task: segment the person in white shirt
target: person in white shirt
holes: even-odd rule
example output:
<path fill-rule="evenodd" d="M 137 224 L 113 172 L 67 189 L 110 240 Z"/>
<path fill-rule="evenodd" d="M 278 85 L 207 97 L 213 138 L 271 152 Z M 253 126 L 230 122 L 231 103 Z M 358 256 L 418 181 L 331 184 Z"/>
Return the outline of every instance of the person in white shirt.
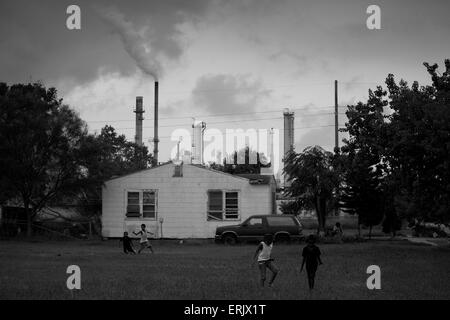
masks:
<path fill-rule="evenodd" d="M 144 224 L 141 225 L 141 230 L 138 232 L 137 233 L 133 231 L 133 234 L 136 235 L 140 235 L 141 239 L 140 240 L 140 248 L 137 253 L 141 253 L 141 251 L 147 248 L 149 248 L 152 253 L 154 253 L 153 249 L 148 239 L 148 235 L 152 235 L 154 234 L 146 230 L 146 225 Z"/>
<path fill-rule="evenodd" d="M 266 269 L 269 269 L 272 273 L 271 279 L 269 281 L 269 287 L 271 287 L 279 271 L 273 262 L 275 260 L 271 257 L 271 253 L 273 246 L 273 235 L 269 234 L 266 234 L 263 241 L 259 244 L 255 253 L 253 265 L 257 260 L 260 273 L 260 277 L 261 285 L 263 288 L 266 278 Z"/>

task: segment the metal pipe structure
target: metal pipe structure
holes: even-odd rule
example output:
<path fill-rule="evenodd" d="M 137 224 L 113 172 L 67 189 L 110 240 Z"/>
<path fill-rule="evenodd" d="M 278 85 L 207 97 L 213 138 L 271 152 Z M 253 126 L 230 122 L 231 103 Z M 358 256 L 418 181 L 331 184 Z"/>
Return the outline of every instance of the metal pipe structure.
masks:
<path fill-rule="evenodd" d="M 135 143 L 140 146 L 144 145 L 143 144 L 142 135 L 143 137 L 143 113 L 145 112 L 143 109 L 143 97 L 139 96 L 137 97 L 136 98 L 136 107 L 134 111 L 135 114 L 136 112 L 136 122 Z"/>
<path fill-rule="evenodd" d="M 159 141 L 158 134 L 158 97 L 159 85 L 158 81 L 155 81 L 154 98 L 155 103 L 154 108 L 154 137 L 153 141 L 154 141 L 153 162 L 153 166 L 157 166 L 158 164 L 158 152 L 159 154 L 158 145 Z"/>

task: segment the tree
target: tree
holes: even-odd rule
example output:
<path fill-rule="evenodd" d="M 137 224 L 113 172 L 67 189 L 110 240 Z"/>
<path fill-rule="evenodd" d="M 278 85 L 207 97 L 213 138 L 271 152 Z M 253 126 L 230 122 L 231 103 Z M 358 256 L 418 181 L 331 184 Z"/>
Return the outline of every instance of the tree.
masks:
<path fill-rule="evenodd" d="M 33 221 L 36 215 L 46 204 L 60 196 L 79 190 L 87 181 L 86 161 L 83 144 L 88 134 L 86 125 L 75 112 L 62 102 L 57 96 L 57 91 L 53 88 L 47 89 L 39 83 L 25 85 L 21 84 L 9 86 L 1 82 L 0 87 L 0 175 L 2 179 L 2 184 L 8 187 L 9 196 L 21 199 L 27 215 L 27 234 L 31 235 Z"/>
<path fill-rule="evenodd" d="M 345 176 L 345 181 L 344 185 L 341 189 L 340 200 L 340 205 L 343 211 L 352 214 L 358 215 L 358 226 L 364 225 L 369 227 L 369 238 L 371 237 L 372 227 L 381 223 L 383 218 L 384 210 L 383 206 L 384 202 L 384 191 L 380 180 L 375 168 L 362 158 L 362 154 L 358 154 L 354 157 L 348 158 L 349 164 Z"/>
<path fill-rule="evenodd" d="M 86 161 L 85 165 L 87 169 L 90 183 L 85 185 L 79 193 L 73 195 L 77 200 L 82 215 L 92 218 L 98 222 L 101 211 L 101 192 L 103 183 L 113 177 L 127 174 L 148 168 L 152 164 L 153 156 L 148 151 L 147 147 L 126 140 L 125 135 L 118 135 L 113 127 L 107 125 L 101 129 L 100 135 L 91 135 L 86 138 L 85 145 Z"/>
<path fill-rule="evenodd" d="M 295 198 L 298 208 L 305 209 L 315 208 L 318 220 L 318 231 L 324 231 L 327 213 L 333 208 L 334 198 L 334 191 L 337 187 L 339 183 L 339 176 L 333 165 L 334 157 L 332 153 L 326 151 L 318 146 L 304 148 L 302 153 L 290 152 L 286 157 L 285 162 L 284 173 L 287 177 L 288 185 L 285 190 L 285 195 Z"/>
<path fill-rule="evenodd" d="M 252 150 L 248 146 L 238 151 L 235 151 L 228 160 L 225 157 L 223 164 L 218 164 L 214 163 L 210 164 L 211 168 L 220 171 L 232 174 L 260 174 L 262 167 L 270 167 L 271 163 L 264 165 L 260 160 L 265 159 L 264 155 Z M 251 163 L 254 159 L 256 159 L 256 163 Z"/>
<path fill-rule="evenodd" d="M 432 85 L 420 87 L 415 81 L 410 88 L 404 79 L 397 84 L 392 73 L 386 78 L 387 92 L 379 86 L 375 91 L 369 90 L 369 98 L 367 102 L 348 107 L 346 129 L 350 137 L 341 150 L 345 158 L 344 186 L 341 199 L 342 205 L 350 212 L 357 213 L 362 220 L 368 219 L 374 223 L 384 216 L 383 231 L 394 233 L 400 226 L 400 217 L 412 218 L 417 217 L 428 220 L 449 221 L 450 215 L 450 131 L 450 60 L 445 60 L 446 71 L 441 75 L 437 72 L 438 65 L 424 64 L 432 80 Z M 371 202 L 368 208 L 363 207 Z"/>
<path fill-rule="evenodd" d="M 383 187 L 386 170 L 385 162 L 383 160 L 383 151 L 387 141 L 385 132 L 386 120 L 384 109 L 389 103 L 383 98 L 387 93 L 379 86 L 375 91 L 369 90 L 369 98 L 366 104 L 361 102 L 353 106 L 348 106 L 347 116 L 349 120 L 344 131 L 349 133 L 349 139 L 344 140 L 344 145 L 341 149 L 342 153 L 341 160 L 343 164 L 343 176 L 344 182 L 340 194 L 340 205 L 344 212 L 358 215 L 358 226 L 365 225 L 369 227 L 369 237 L 371 237 L 372 227 L 381 223 L 384 215 L 384 209 L 383 205 L 385 194 Z"/>
<path fill-rule="evenodd" d="M 401 80 L 397 85 L 393 75 L 389 75 L 386 82 L 388 88 L 390 103 L 393 112 L 389 119 L 390 123 L 388 133 L 390 142 L 385 150 L 386 158 L 392 172 L 392 183 L 396 185 L 398 191 L 395 198 L 396 207 L 401 215 L 409 218 L 418 217 L 422 219 L 444 222 L 450 220 L 450 77 L 450 60 L 446 59 L 445 64 L 446 70 L 440 76 L 437 64 L 431 65 L 424 63 L 431 77 L 432 85 L 419 87 L 419 83 L 414 82 L 410 88 L 405 80 Z"/>

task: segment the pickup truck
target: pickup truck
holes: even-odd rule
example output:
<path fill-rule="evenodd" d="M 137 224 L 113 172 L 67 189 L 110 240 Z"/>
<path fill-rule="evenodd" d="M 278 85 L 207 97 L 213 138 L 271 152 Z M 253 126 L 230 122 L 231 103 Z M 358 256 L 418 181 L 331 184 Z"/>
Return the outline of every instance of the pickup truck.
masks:
<path fill-rule="evenodd" d="M 265 234 L 273 234 L 275 243 L 276 242 L 288 243 L 293 240 L 300 240 L 303 238 L 302 231 L 302 226 L 295 216 L 291 215 L 259 215 L 251 216 L 242 223 L 237 225 L 223 226 L 217 227 L 215 237 L 216 242 L 220 242 L 231 245 L 235 244 L 242 241 L 262 241 Z"/>

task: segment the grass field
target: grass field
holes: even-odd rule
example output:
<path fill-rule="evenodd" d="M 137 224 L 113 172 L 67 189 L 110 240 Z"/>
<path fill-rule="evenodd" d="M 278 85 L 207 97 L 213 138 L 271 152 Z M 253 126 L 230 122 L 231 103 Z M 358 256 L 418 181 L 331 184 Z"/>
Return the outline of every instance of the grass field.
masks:
<path fill-rule="evenodd" d="M 273 252 L 276 263 L 281 270 L 274 287 L 262 289 L 258 286 L 258 269 L 251 267 L 251 258 L 255 249 L 255 245 L 241 245 L 232 247 L 210 244 L 171 244 L 154 242 L 155 255 L 149 253 L 133 256 L 123 255 L 118 241 L 111 240 L 103 242 L 95 241 L 51 242 L 0 241 L 0 299 L 450 299 L 450 249 L 417 245 L 402 241 L 387 241 L 321 245 L 324 265 L 318 270 L 315 291 L 310 295 L 307 289 L 306 274 L 299 274 L 301 245 L 296 244 L 275 246 Z M 81 267 L 81 289 L 72 295 L 66 287 L 67 267 L 74 264 Z M 373 264 L 379 265 L 381 269 L 381 290 L 368 290 L 366 286 L 366 267 Z"/>

